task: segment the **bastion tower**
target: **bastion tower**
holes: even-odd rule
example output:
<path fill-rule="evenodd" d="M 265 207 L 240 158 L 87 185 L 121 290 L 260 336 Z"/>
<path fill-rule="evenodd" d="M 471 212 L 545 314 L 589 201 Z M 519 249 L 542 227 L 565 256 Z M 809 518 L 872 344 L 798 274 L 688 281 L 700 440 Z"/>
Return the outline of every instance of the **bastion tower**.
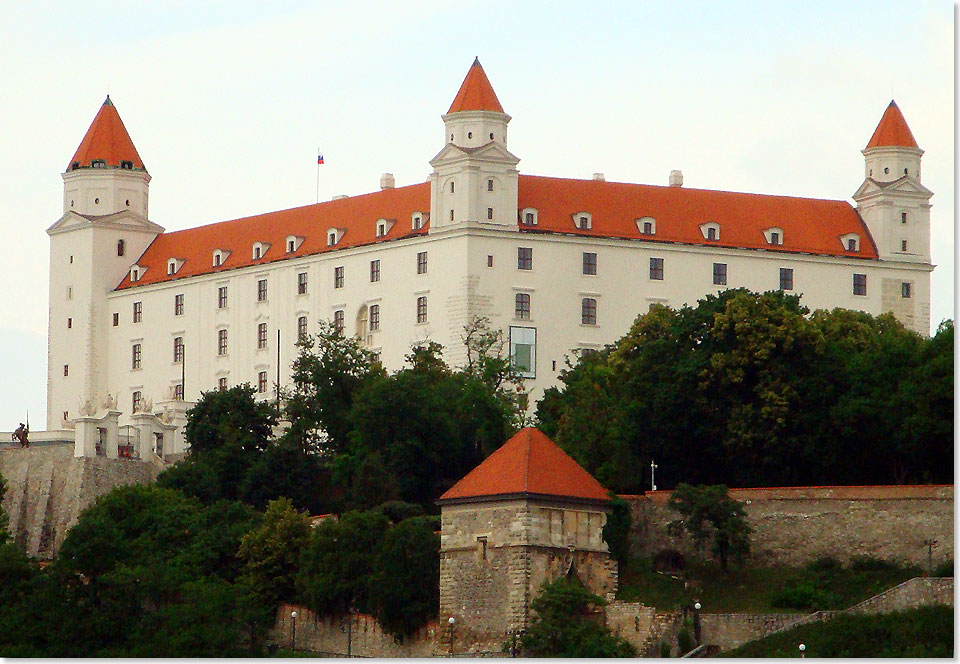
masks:
<path fill-rule="evenodd" d="M 47 429 L 71 428 L 71 422 L 86 403 L 99 405 L 107 396 L 107 368 L 108 338 L 111 322 L 106 300 L 137 258 L 164 229 L 148 220 L 149 185 L 150 177 L 109 95 L 99 110 L 64 172 L 63 216 L 46 230 L 50 238 L 47 404 Z"/>
<path fill-rule="evenodd" d="M 527 427 L 520 431 L 438 499 L 441 510 L 440 579 L 440 622 L 453 618 L 461 643 L 499 644 L 528 625 L 530 606 L 544 582 L 569 574 L 579 579 L 590 591 L 612 601 L 617 587 L 617 565 L 602 537 L 609 494 L 603 486 L 538 429 Z"/>

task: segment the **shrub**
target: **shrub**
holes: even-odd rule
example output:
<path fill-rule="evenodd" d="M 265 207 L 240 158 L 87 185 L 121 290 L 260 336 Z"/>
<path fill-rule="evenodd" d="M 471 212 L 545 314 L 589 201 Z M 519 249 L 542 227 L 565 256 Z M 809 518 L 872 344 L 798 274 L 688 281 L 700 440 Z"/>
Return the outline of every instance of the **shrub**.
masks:
<path fill-rule="evenodd" d="M 682 553 L 675 549 L 662 549 L 653 557 L 653 569 L 657 571 L 681 571 L 685 569 L 685 560 Z"/>
<path fill-rule="evenodd" d="M 681 655 L 687 653 L 695 647 L 694 640 L 688 628 L 685 626 L 678 631 L 677 638 L 678 647 Z"/>
<path fill-rule="evenodd" d="M 876 571 L 895 570 L 900 568 L 900 565 L 895 562 L 877 558 L 872 556 L 857 556 L 852 558 L 849 564 L 849 569 L 856 571 Z"/>
<path fill-rule="evenodd" d="M 664 641 L 659 641 L 659 652 L 660 658 L 670 658 L 671 654 L 671 649 L 669 644 Z"/>
<path fill-rule="evenodd" d="M 832 571 L 842 569 L 842 562 L 831 556 L 821 556 L 807 564 L 805 568 L 809 571 L 818 572 Z"/>
<path fill-rule="evenodd" d="M 822 610 L 830 608 L 835 605 L 838 600 L 836 596 L 818 587 L 811 580 L 802 580 L 786 584 L 772 595 L 772 606 L 779 608 L 792 608 L 808 610 Z"/>
<path fill-rule="evenodd" d="M 944 561 L 937 566 L 933 572 L 933 576 L 940 577 L 954 577 L 954 562 L 952 558 L 951 559 Z"/>

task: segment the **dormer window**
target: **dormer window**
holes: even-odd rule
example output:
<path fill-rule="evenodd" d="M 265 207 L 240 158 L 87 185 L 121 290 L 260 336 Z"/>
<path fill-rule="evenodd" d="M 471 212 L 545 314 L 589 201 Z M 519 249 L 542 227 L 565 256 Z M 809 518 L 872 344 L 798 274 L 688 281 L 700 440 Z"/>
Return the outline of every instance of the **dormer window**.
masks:
<path fill-rule="evenodd" d="M 121 159 L 120 164 L 121 169 L 133 170 L 133 162 L 131 161 L 126 160 L 122 160 Z"/>
<path fill-rule="evenodd" d="M 720 225 L 715 222 L 708 222 L 700 225 L 700 229 L 703 236 L 706 240 L 711 240 L 715 241 L 720 239 Z"/>
<path fill-rule="evenodd" d="M 783 245 L 783 230 L 778 227 L 772 227 L 764 230 L 763 232 L 767 243 L 771 245 Z"/>
<path fill-rule="evenodd" d="M 345 229 L 335 228 L 328 228 L 327 231 L 328 246 L 333 246 L 337 245 L 344 235 Z"/>
<path fill-rule="evenodd" d="M 229 256 L 231 252 L 226 250 L 218 249 L 213 251 L 213 266 L 218 267 L 224 264 L 226 260 Z"/>
<path fill-rule="evenodd" d="M 125 240 L 121 239 L 117 241 L 117 256 L 124 256 L 125 250 Z"/>
<path fill-rule="evenodd" d="M 259 242 L 254 242 L 252 249 L 252 256 L 253 260 L 258 260 L 262 258 L 266 253 L 271 245 L 269 243 Z"/>
<path fill-rule="evenodd" d="M 857 252 L 860 250 L 860 236 L 855 233 L 851 233 L 845 235 L 840 238 L 843 247 L 846 251 Z"/>
<path fill-rule="evenodd" d="M 291 235 L 286 238 L 286 253 L 292 253 L 298 250 L 305 237 Z"/>
<path fill-rule="evenodd" d="M 592 214 L 588 212 L 579 212 L 572 215 L 575 227 L 580 230 L 590 230 L 592 227 Z"/>
<path fill-rule="evenodd" d="M 380 238 L 386 236 L 390 231 L 394 225 L 395 221 L 381 218 L 377 220 L 376 225 L 376 237 Z"/>
<path fill-rule="evenodd" d="M 424 221 L 424 217 L 423 213 L 419 211 L 412 212 L 411 218 L 412 222 L 411 226 L 413 230 L 418 230 L 422 228 Z"/>
<path fill-rule="evenodd" d="M 140 280 L 145 272 L 147 268 L 137 265 L 135 265 L 130 268 L 130 282 L 136 282 Z"/>
<path fill-rule="evenodd" d="M 168 270 L 167 273 L 168 275 L 172 275 L 177 273 L 185 261 L 185 259 L 169 258 L 167 265 Z"/>
<path fill-rule="evenodd" d="M 647 216 L 635 220 L 639 233 L 646 235 L 656 235 L 656 222 L 655 218 Z"/>
<path fill-rule="evenodd" d="M 536 226 L 538 223 L 538 212 L 537 208 L 529 207 L 520 211 L 520 223 L 525 226 Z"/>
<path fill-rule="evenodd" d="M 106 161 L 102 159 L 96 159 L 91 161 L 91 167 L 96 168 L 105 168 L 106 166 Z"/>

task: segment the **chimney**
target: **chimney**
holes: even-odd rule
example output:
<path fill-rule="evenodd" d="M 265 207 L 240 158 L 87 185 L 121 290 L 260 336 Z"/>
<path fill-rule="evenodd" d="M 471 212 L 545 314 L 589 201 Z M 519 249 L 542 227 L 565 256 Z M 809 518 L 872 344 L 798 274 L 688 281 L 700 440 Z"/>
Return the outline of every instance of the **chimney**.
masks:
<path fill-rule="evenodd" d="M 597 173 L 593 173 L 592 180 L 597 181 L 605 181 L 605 178 L 604 173 L 600 172 L 595 172 Z"/>
<path fill-rule="evenodd" d="M 383 173 L 380 179 L 380 186 L 381 190 L 395 187 L 395 179 L 393 173 Z"/>
<path fill-rule="evenodd" d="M 674 187 L 683 187 L 683 175 L 681 170 L 671 170 L 669 177 L 669 186 Z"/>

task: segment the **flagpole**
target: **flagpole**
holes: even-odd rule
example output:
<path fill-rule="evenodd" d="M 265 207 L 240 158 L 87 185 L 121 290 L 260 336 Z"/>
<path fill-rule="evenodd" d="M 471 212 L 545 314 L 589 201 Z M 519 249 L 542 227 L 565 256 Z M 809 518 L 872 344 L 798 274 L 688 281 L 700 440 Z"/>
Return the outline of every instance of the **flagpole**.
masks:
<path fill-rule="evenodd" d="M 316 187 L 316 202 L 319 203 L 319 174 L 320 170 L 319 168 L 320 164 L 318 157 L 317 164 Z M 320 148 L 318 147 L 317 151 L 319 156 L 320 152 Z"/>

